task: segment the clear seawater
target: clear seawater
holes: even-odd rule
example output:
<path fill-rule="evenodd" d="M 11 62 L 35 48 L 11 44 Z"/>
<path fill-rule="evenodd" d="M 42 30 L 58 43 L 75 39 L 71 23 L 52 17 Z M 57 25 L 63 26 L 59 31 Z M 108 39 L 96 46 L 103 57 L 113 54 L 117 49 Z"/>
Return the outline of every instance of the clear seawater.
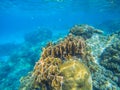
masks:
<path fill-rule="evenodd" d="M 68 34 L 70 28 L 74 26 L 76 24 L 87 24 L 95 27 L 99 29 L 104 30 L 105 33 L 108 34 L 112 33 L 120 29 L 120 0 L 0 0 L 0 90 L 17 90 L 20 84 L 19 79 L 33 69 L 35 62 L 39 59 L 39 55 L 42 49 L 48 41 L 54 41 L 58 39 L 63 37 Z M 39 37 L 41 38 L 39 42 L 37 42 L 35 38 Z M 41 30 L 41 31 L 36 34 L 37 30 Z M 36 52 L 36 49 L 36 48 L 40 49 Z M 37 47 L 38 44 L 41 48 Z"/>

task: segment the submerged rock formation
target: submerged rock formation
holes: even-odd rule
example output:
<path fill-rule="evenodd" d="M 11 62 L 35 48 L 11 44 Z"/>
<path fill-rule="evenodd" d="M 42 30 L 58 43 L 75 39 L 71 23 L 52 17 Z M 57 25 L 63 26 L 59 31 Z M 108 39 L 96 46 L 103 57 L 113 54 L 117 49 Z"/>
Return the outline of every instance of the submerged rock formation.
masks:
<path fill-rule="evenodd" d="M 71 33 L 74 35 L 83 37 L 84 39 L 88 39 L 92 37 L 94 33 L 102 34 L 104 33 L 100 30 L 94 28 L 94 27 L 84 24 L 80 25 L 76 25 L 70 30 L 70 34 Z"/>
<path fill-rule="evenodd" d="M 111 35 L 105 36 L 102 34 L 103 32 L 90 26 L 86 25 L 77 25 L 71 29 L 69 35 L 64 38 L 56 43 L 51 42 L 43 48 L 43 51 L 39 60 L 34 67 L 34 70 L 29 73 L 26 77 L 22 77 L 20 81 L 21 81 L 21 83 L 20 90 L 111 90 L 120 90 L 119 84 L 120 80 L 119 71 L 116 70 L 120 70 L 118 69 L 113 67 L 107 68 L 108 67 L 105 61 L 104 54 L 107 59 L 108 63 L 110 60 L 113 64 L 115 62 L 108 59 L 110 51 L 108 51 L 106 55 L 104 52 L 105 48 L 106 48 L 113 44 L 116 39 L 116 34 L 115 36 Z M 114 47 L 115 51 L 118 50 L 115 54 L 115 55 L 119 54 L 119 50 L 118 48 L 119 44 L 115 44 L 116 50 Z M 117 71 L 117 76 L 113 76 L 116 75 L 112 72 L 116 72 Z M 117 64 L 119 67 L 119 59 L 117 59 L 118 63 Z M 98 63 L 101 62 L 101 65 Z M 102 62 L 106 64 L 102 64 L 102 63 Z M 115 71 L 111 71 L 114 69 Z"/>
<path fill-rule="evenodd" d="M 50 43 L 44 48 L 39 61 L 36 64 L 33 71 L 27 76 L 23 78 L 21 78 L 21 85 L 20 90 L 42 90 L 66 90 L 67 89 L 71 90 L 75 89 L 84 90 L 89 89 L 87 90 L 92 90 L 92 83 L 91 74 L 88 68 L 82 61 L 85 61 L 87 53 L 85 40 L 80 36 L 74 36 L 70 34 L 67 37 L 55 44 Z M 71 84 L 75 85 L 71 88 Z"/>

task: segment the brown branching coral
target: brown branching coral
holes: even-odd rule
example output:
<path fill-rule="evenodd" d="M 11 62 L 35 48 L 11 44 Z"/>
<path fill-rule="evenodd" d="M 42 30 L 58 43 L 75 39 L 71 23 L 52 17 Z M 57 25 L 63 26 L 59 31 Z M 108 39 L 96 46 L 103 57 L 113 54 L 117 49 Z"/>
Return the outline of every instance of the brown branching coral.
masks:
<path fill-rule="evenodd" d="M 37 88 L 42 87 L 43 89 L 41 90 L 45 90 L 46 86 L 48 88 L 46 89 L 59 90 L 60 90 L 61 86 L 60 88 L 62 80 L 62 78 L 63 78 L 60 74 L 59 66 L 62 64 L 62 60 L 61 60 L 58 58 L 51 57 L 47 57 L 47 58 L 43 60 L 44 59 L 40 59 L 36 64 L 34 68 L 34 70 L 32 76 L 36 77 L 35 78 L 35 80 L 34 85 L 36 86 L 40 86 L 35 88 Z"/>
<path fill-rule="evenodd" d="M 65 41 L 61 41 L 59 44 L 55 45 L 51 45 L 46 48 L 43 49 L 42 59 L 43 58 L 47 58 L 45 57 L 51 56 L 56 58 L 60 58 L 63 59 L 69 56 L 81 56 L 85 54 L 84 52 L 86 45 L 84 39 L 80 37 L 75 37 L 71 35 L 68 36 L 68 37 L 63 40 Z"/>

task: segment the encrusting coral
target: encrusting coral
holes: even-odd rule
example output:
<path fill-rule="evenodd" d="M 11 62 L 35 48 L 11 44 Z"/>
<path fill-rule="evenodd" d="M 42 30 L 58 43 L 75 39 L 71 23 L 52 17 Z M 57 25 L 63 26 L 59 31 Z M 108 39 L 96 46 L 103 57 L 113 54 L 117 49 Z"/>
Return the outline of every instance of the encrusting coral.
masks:
<path fill-rule="evenodd" d="M 92 80 L 90 72 L 86 66 L 82 63 L 77 60 L 71 59 L 70 61 L 66 61 L 65 63 L 60 66 L 60 71 L 62 74 L 64 76 L 62 89 L 65 90 L 92 90 Z"/>

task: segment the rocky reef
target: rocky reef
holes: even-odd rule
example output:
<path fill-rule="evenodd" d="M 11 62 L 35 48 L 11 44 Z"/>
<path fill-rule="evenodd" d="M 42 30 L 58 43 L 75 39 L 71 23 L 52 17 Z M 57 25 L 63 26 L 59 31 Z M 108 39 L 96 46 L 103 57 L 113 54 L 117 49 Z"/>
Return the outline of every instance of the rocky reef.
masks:
<path fill-rule="evenodd" d="M 118 79 L 117 85 L 118 84 L 120 86 L 119 82 L 120 84 L 119 80 L 120 74 L 120 32 L 118 32 L 114 34 L 114 37 L 116 37 L 114 41 L 114 43 L 113 43 L 106 48 L 101 55 L 100 64 L 106 68 L 108 70 L 112 71 L 114 75 L 114 77 L 117 77 Z"/>
<path fill-rule="evenodd" d="M 75 25 L 75 26 L 71 28 L 70 33 L 72 33 L 74 35 L 83 37 L 85 39 L 91 38 L 94 33 L 98 33 L 100 34 L 104 33 L 100 30 L 94 28 L 94 27 L 84 24 L 80 25 Z"/>
<path fill-rule="evenodd" d="M 51 42 L 50 42 L 44 47 L 40 58 L 34 67 L 33 71 L 32 71 L 26 76 L 21 78 L 20 83 L 21 81 L 20 90 L 75 90 L 120 90 L 119 81 L 120 83 L 119 69 L 120 65 L 119 64 L 119 45 L 120 43 L 118 42 L 119 38 L 119 32 L 117 32 L 111 35 L 104 35 L 102 31 L 94 28 L 94 27 L 87 25 L 75 25 L 70 31 L 68 35 L 64 38 L 55 43 Z M 108 65 L 117 65 L 116 67 L 110 66 Z M 108 48 L 112 46 L 112 49 Z M 111 52 L 113 56 L 111 58 Z"/>
<path fill-rule="evenodd" d="M 112 71 L 116 74 L 120 74 L 120 42 L 117 42 L 111 45 L 105 49 L 101 56 L 101 65 L 108 69 Z"/>

